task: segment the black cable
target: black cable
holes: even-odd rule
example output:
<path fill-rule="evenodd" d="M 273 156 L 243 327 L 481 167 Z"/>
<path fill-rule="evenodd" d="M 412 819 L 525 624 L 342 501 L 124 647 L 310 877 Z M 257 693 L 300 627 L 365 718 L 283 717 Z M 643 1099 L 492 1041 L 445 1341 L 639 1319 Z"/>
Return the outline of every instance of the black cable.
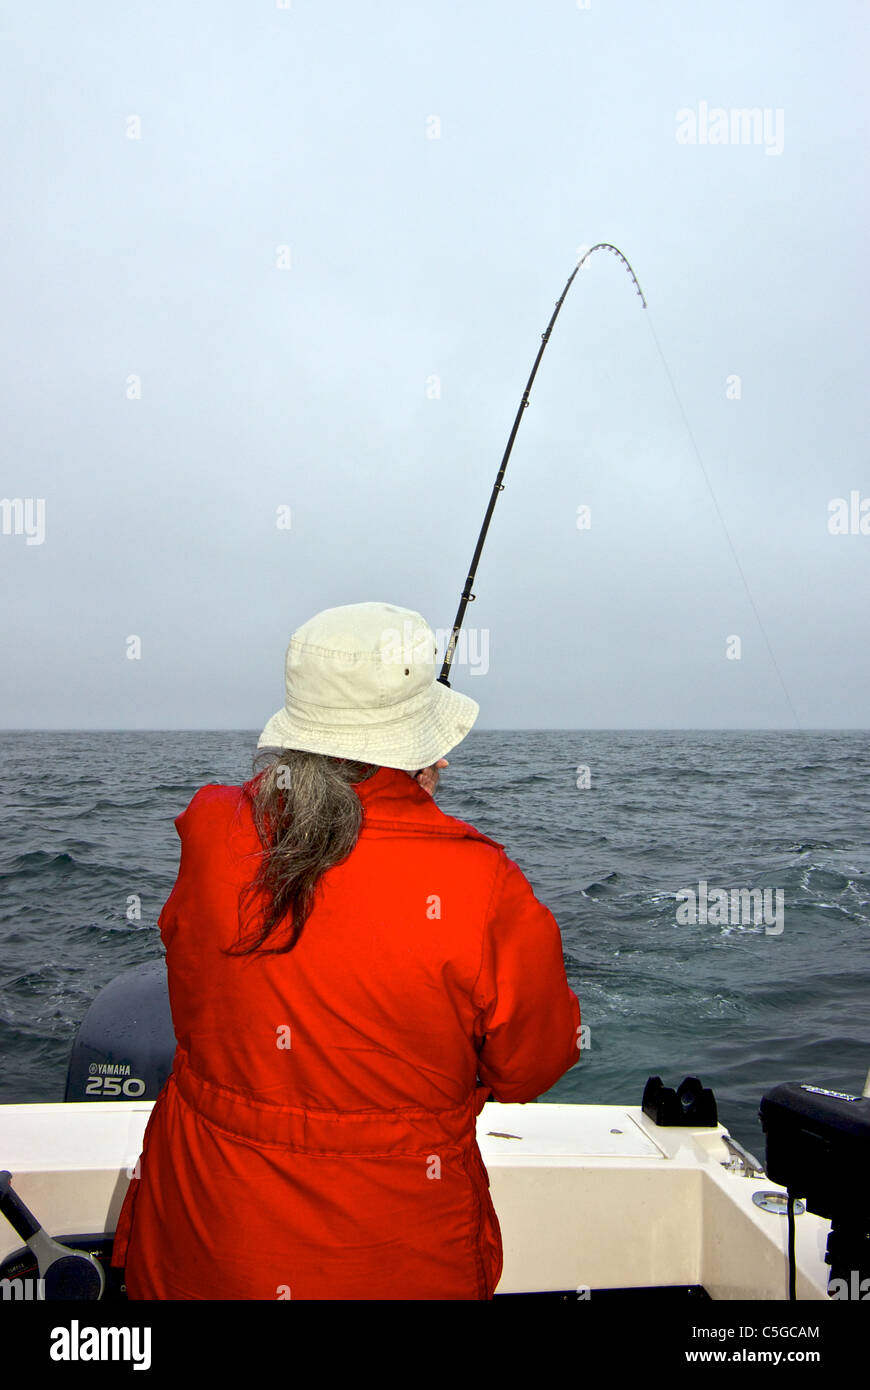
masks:
<path fill-rule="evenodd" d="M 796 1301 L 796 1273 L 795 1242 L 794 1195 L 789 1189 L 787 1201 L 788 1235 L 789 1288 L 789 1301 Z"/>

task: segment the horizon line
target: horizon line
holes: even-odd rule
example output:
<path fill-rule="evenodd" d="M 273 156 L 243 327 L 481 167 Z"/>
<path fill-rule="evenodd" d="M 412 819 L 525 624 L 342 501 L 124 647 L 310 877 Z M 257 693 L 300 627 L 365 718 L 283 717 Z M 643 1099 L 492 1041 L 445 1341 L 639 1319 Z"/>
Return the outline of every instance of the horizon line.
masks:
<path fill-rule="evenodd" d="M 796 727 L 792 725 L 763 726 L 749 725 L 734 726 L 720 725 L 622 725 L 547 726 L 511 725 L 473 728 L 459 743 L 475 734 L 513 732 L 569 733 L 606 732 L 747 732 L 807 733 L 812 732 L 870 732 L 870 726 L 852 725 L 811 725 Z M 242 734 L 258 738 L 262 730 L 223 726 L 142 726 L 136 727 L 2 726 L 0 733 L 30 733 L 34 734 L 83 733 L 207 733 Z"/>

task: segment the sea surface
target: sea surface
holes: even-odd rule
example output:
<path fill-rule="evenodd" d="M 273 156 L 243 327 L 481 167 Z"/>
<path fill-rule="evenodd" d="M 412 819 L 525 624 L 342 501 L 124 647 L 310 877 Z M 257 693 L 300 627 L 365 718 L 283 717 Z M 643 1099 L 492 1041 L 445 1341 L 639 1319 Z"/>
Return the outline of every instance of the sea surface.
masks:
<path fill-rule="evenodd" d="M 870 732 L 473 731 L 451 755 L 436 796 L 441 807 L 503 843 L 561 926 L 567 972 L 587 1027 L 579 1062 L 545 1097 L 546 1101 L 638 1104 L 650 1074 L 673 1086 L 692 1074 L 715 1091 L 721 1120 L 738 1140 L 763 1159 L 764 1139 L 757 1118 L 759 1099 L 771 1085 L 794 1079 L 860 1094 L 870 1062 Z M 209 782 L 236 784 L 249 778 L 256 734 L 240 732 L 11 732 L 0 735 L 0 1103 L 62 1100 L 69 1054 L 77 1027 L 97 991 L 122 972 L 163 954 L 156 919 L 173 884 L 179 858 L 174 821 L 199 786 Z M 754 914 L 736 898 L 691 917 L 692 893 L 700 908 L 704 884 L 711 903 L 716 890 L 769 890 Z M 138 898 L 141 918 L 126 915 Z"/>

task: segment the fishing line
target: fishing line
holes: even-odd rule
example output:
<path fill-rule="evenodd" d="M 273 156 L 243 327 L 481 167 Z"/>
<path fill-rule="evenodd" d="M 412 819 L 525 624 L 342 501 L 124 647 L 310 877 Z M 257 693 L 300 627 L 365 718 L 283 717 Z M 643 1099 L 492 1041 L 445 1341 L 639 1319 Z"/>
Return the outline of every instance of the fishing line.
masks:
<path fill-rule="evenodd" d="M 597 243 L 584 253 L 575 266 L 556 304 L 545 332 L 519 405 L 490 497 L 452 628 L 438 680 L 447 686 L 451 685 L 448 677 L 461 627 L 468 604 L 476 599 L 472 587 L 496 502 L 504 487 L 503 479 L 519 426 L 528 405 L 532 386 L 554 325 L 575 276 L 589 257 L 598 250 L 607 250 L 616 256 L 629 275 L 643 306 L 654 342 L 702 474 L 770 658 L 796 726 L 799 730 L 801 725 L 778 664 L 706 469 L 671 372 L 653 325 L 647 302 L 635 273 L 627 259 L 617 247 L 608 243 Z"/>
<path fill-rule="evenodd" d="M 707 487 L 757 624 L 766 646 L 770 659 L 797 728 L 801 729 L 801 724 L 778 664 L 733 542 L 726 524 L 698 446 L 652 321 L 652 317 L 647 309 L 647 322 L 681 416 L 697 462 Z"/>

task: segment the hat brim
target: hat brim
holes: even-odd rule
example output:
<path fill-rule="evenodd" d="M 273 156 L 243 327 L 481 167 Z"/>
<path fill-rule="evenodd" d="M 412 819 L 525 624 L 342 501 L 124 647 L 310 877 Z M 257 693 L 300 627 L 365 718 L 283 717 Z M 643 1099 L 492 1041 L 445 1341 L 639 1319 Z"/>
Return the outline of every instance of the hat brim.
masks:
<path fill-rule="evenodd" d="M 436 762 L 464 739 L 476 721 L 480 706 L 474 699 L 437 681 L 433 685 L 429 703 L 411 713 L 392 720 L 357 724 L 347 727 L 319 725 L 302 720 L 282 708 L 267 723 L 258 741 L 257 747 L 286 748 L 361 761 L 413 773 Z"/>

